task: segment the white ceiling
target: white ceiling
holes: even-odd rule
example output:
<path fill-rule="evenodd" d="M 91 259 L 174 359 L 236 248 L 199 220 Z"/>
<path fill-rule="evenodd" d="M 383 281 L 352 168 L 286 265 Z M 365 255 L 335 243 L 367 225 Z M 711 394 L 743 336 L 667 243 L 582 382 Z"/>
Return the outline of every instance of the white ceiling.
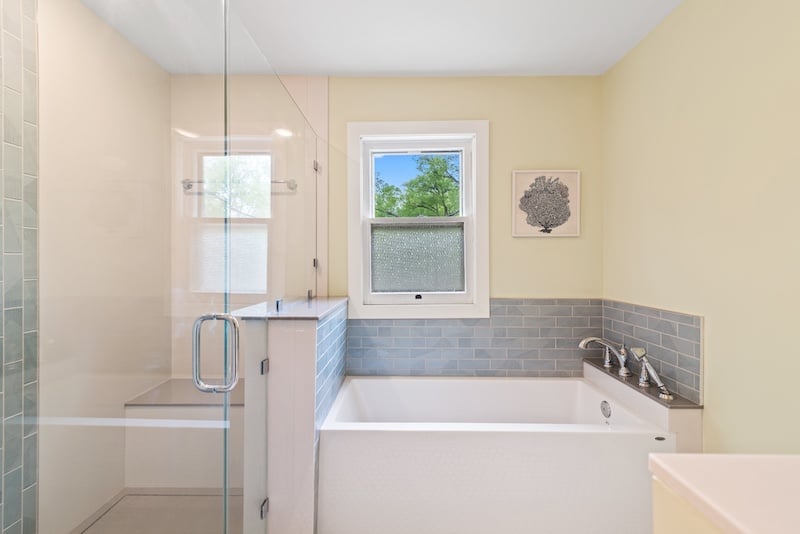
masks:
<path fill-rule="evenodd" d="M 683 0 L 403 0 L 230 0 L 231 42 L 230 67 L 233 72 L 268 72 L 272 69 L 280 74 L 449 76 L 468 75 L 600 75 L 618 61 Z M 81 0 L 85 4 L 168 71 L 176 73 L 221 72 L 223 47 L 222 0 Z"/>

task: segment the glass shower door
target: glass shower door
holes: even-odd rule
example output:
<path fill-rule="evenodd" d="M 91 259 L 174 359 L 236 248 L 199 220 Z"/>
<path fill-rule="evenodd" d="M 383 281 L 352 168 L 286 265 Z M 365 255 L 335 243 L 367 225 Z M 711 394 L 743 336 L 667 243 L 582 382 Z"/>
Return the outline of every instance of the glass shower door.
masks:
<path fill-rule="evenodd" d="M 248 393 L 267 384 L 257 364 L 265 356 L 266 322 L 241 319 L 238 309 L 316 294 L 316 174 L 314 168 L 317 136 L 255 42 L 259 21 L 245 10 L 257 4 L 232 0 L 177 0 L 153 2 L 134 0 L 39 0 L 39 177 L 24 181 L 23 202 L 14 198 L 7 206 L 24 211 L 25 299 L 39 297 L 39 317 L 16 309 L 6 312 L 6 347 L 25 345 L 25 368 L 13 361 L 4 382 L 6 398 L 24 388 L 24 407 L 5 403 L 6 419 L 15 422 L 5 436 L 4 456 L 24 465 L 9 462 L 4 497 L 20 493 L 24 502 L 4 501 L 5 517 L 31 516 L 42 534 L 126 532 L 259 533 L 267 525 L 261 516 L 266 489 L 248 493 L 247 477 L 256 476 L 266 488 L 266 474 L 245 461 L 246 448 L 265 458 L 264 445 L 246 437 L 253 421 L 265 431 L 264 405 L 244 403 Z M 38 239 L 40 274 L 38 285 L 31 283 L 27 261 L 34 256 Z M 39 194 L 39 224 L 27 213 L 24 199 Z M 39 346 L 38 394 L 29 365 Z M 235 380 L 237 322 L 240 333 L 239 381 Z M 11 274 L 20 258 L 10 256 L 4 272 Z M 25 114 L 38 111 L 26 101 Z M 26 81 L 37 66 L 27 65 Z"/>
<path fill-rule="evenodd" d="M 266 223 L 270 215 L 271 157 L 268 151 L 257 143 L 234 150 L 230 111 L 231 25 L 229 0 L 219 2 L 218 41 L 222 53 L 219 71 L 205 75 L 189 74 L 178 80 L 173 75 L 172 96 L 187 104 L 172 112 L 175 171 L 173 183 L 181 183 L 173 217 L 173 236 L 179 258 L 173 257 L 173 266 L 182 265 L 176 277 L 173 270 L 172 291 L 179 287 L 181 296 L 173 306 L 173 334 L 191 347 L 191 382 L 206 400 L 202 401 L 214 410 L 212 423 L 219 422 L 219 432 L 207 437 L 211 451 L 218 451 L 195 467 L 211 472 L 209 492 L 218 497 L 212 506 L 216 522 L 211 524 L 213 532 L 241 534 L 248 523 L 247 531 L 263 530 L 265 523 L 245 522 L 244 490 L 245 380 L 241 349 L 241 325 L 234 309 L 265 299 L 268 257 Z M 197 314 L 192 323 L 190 341 L 186 342 L 186 329 L 192 313 Z M 250 518 L 257 511 L 248 509 Z"/>
<path fill-rule="evenodd" d="M 173 207 L 173 315 L 175 354 L 188 354 L 198 343 L 201 349 L 192 351 L 198 364 L 191 372 L 195 384 L 206 390 L 203 395 L 219 402 L 219 417 L 225 428 L 214 439 L 219 441 L 218 485 L 223 520 L 230 532 L 258 532 L 266 527 L 267 500 L 266 482 L 250 484 L 247 479 L 263 477 L 258 459 L 266 456 L 266 447 L 250 438 L 251 421 L 264 426 L 266 404 L 245 404 L 245 399 L 266 387 L 267 377 L 261 374 L 259 344 L 266 343 L 266 317 L 258 320 L 242 318 L 241 310 L 263 304 L 263 310 L 274 309 L 276 300 L 289 300 L 316 295 L 317 176 L 316 171 L 317 135 L 252 38 L 253 21 L 248 19 L 247 4 L 232 0 L 227 7 L 224 75 L 172 75 L 172 115 L 174 182 L 182 184 Z M 222 391 L 234 381 L 234 363 L 239 369 L 238 385 L 230 392 Z M 240 332 L 238 363 L 235 358 L 235 332 Z M 172 372 L 187 373 L 183 359 Z M 225 109 L 220 108 L 220 87 Z M 186 334 L 191 329 L 192 348 Z M 254 465 L 244 465 L 249 457 Z M 225 132 L 217 137 L 214 129 Z"/>
<path fill-rule="evenodd" d="M 195 0 L 170 2 L 41 0 L 39 6 L 41 153 L 39 256 L 41 265 L 38 427 L 25 425 L 25 441 L 39 447 L 38 471 L 26 471 L 20 485 L 38 474 L 38 505 L 24 504 L 42 533 L 167 532 L 243 532 L 244 379 L 235 380 L 237 307 L 267 300 L 267 227 L 273 159 L 263 144 L 233 148 L 228 104 L 230 43 L 227 0 Z M 194 388 L 192 340 L 198 339 L 199 381 L 211 385 L 206 393 Z M 248 516 L 258 518 L 259 509 L 247 509 Z M 197 317 L 208 318 L 194 329 Z"/>

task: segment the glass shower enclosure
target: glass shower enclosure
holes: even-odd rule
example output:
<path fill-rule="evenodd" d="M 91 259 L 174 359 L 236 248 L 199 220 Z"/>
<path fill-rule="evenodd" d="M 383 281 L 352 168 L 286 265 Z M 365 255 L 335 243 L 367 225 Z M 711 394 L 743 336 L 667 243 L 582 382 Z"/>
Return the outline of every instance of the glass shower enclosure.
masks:
<path fill-rule="evenodd" d="M 267 497 L 246 495 L 245 476 L 266 477 L 266 472 L 247 472 L 243 464 L 244 420 L 265 422 L 264 407 L 244 404 L 246 384 L 260 379 L 242 369 L 240 321 L 235 310 L 257 303 L 317 294 L 317 135 L 286 87 L 304 85 L 304 79 L 281 80 L 273 71 L 252 33 L 257 21 L 248 18 L 248 2 L 233 0 L 108 1 L 98 0 L 38 0 L 40 135 L 39 234 L 38 513 L 35 518 L 39 533 L 164 532 L 222 533 L 265 532 L 262 509 L 245 504 Z"/>

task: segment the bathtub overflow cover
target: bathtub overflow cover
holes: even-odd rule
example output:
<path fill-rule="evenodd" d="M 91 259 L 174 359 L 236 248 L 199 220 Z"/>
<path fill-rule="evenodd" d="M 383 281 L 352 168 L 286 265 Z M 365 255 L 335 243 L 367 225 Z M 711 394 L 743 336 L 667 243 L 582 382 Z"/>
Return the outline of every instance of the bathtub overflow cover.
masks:
<path fill-rule="evenodd" d="M 600 404 L 600 409 L 603 415 L 606 419 L 610 418 L 611 414 L 611 407 L 609 403 L 607 401 L 603 400 Z"/>

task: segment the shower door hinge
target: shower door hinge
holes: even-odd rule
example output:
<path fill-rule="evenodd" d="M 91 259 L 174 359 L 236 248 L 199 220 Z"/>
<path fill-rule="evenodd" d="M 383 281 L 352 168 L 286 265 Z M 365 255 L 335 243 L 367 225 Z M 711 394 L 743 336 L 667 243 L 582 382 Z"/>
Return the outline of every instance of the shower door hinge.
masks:
<path fill-rule="evenodd" d="M 269 511 L 269 498 L 267 498 L 262 501 L 260 508 L 260 517 L 262 520 L 266 518 L 266 515 Z"/>
<path fill-rule="evenodd" d="M 320 165 L 318 161 L 317 160 L 313 160 L 312 165 L 313 170 L 318 173 L 319 171 L 320 173 Z"/>
<path fill-rule="evenodd" d="M 262 360 L 260 364 L 260 374 L 262 375 L 266 375 L 269 371 L 269 358 Z"/>

